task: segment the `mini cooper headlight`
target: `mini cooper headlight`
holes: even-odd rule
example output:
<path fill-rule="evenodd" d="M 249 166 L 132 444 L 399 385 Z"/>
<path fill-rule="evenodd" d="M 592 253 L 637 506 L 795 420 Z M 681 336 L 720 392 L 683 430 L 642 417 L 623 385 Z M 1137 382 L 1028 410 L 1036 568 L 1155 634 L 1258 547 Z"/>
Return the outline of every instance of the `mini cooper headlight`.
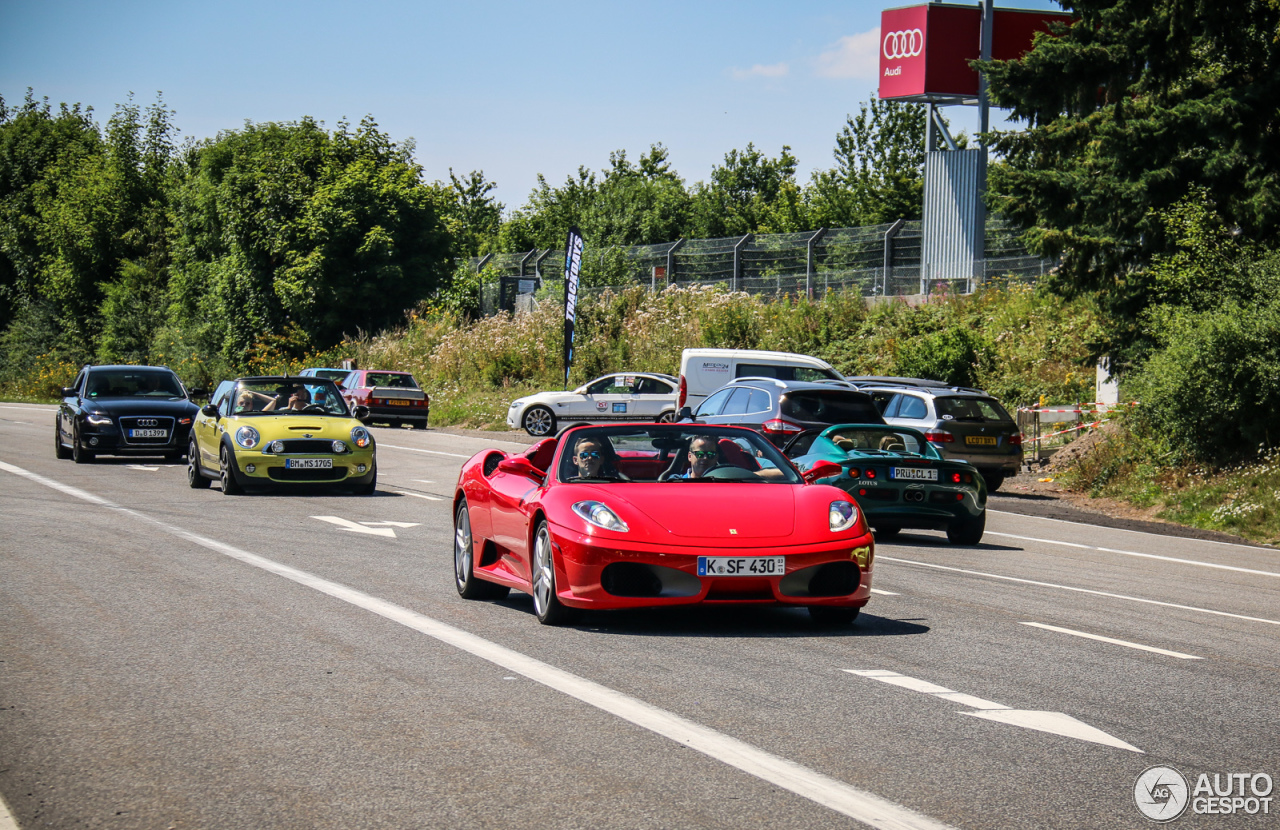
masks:
<path fill-rule="evenodd" d="M 355 447 L 360 449 L 364 449 L 372 445 L 372 437 L 368 431 L 363 426 L 357 426 L 351 430 L 351 440 Z"/>
<path fill-rule="evenodd" d="M 629 528 L 612 510 L 602 503 L 594 501 L 584 501 L 573 504 L 571 509 L 591 525 L 615 532 L 628 532 Z"/>
<path fill-rule="evenodd" d="M 105 425 L 109 425 L 113 423 L 112 418 L 106 415 L 98 414 L 89 414 L 86 419 L 88 423 L 96 426 Z"/>
<path fill-rule="evenodd" d="M 836 532 L 849 529 L 857 522 L 858 516 L 857 507 L 850 501 L 835 501 L 830 504 L 829 513 L 829 527 L 831 531 Z"/>
<path fill-rule="evenodd" d="M 332 449 L 334 453 L 343 453 L 347 452 L 347 446 L 342 440 L 334 440 L 332 443 Z"/>
<path fill-rule="evenodd" d="M 260 436 L 258 432 L 255 428 L 248 426 L 242 426 L 235 432 L 235 440 L 238 445 L 246 449 L 250 449 L 256 446 L 260 440 Z"/>
<path fill-rule="evenodd" d="M 285 446 L 282 441 L 277 440 L 270 444 L 270 448 L 271 452 L 279 454 L 284 452 Z"/>

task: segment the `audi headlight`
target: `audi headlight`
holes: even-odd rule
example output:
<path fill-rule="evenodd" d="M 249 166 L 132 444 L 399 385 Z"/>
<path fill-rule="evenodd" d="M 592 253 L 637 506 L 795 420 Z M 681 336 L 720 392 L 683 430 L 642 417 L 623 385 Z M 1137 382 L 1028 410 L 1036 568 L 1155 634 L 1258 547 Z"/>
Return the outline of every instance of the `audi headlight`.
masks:
<path fill-rule="evenodd" d="M 584 501 L 573 504 L 571 509 L 578 515 L 590 524 L 603 529 L 618 532 L 628 532 L 629 528 L 612 510 L 602 503 L 594 501 Z"/>
<path fill-rule="evenodd" d="M 351 440 L 355 447 L 360 449 L 364 449 L 372 445 L 372 437 L 368 430 L 361 426 L 357 426 L 351 430 Z"/>
<path fill-rule="evenodd" d="M 257 445 L 260 440 L 260 436 L 258 432 L 255 428 L 248 426 L 242 426 L 235 432 L 235 440 L 238 445 L 246 449 L 251 449 Z"/>
<path fill-rule="evenodd" d="M 857 507 L 850 501 L 835 501 L 830 504 L 829 513 L 829 527 L 832 532 L 844 531 L 854 526 L 858 519 Z"/>
<path fill-rule="evenodd" d="M 97 426 L 113 424 L 112 418 L 106 415 L 98 414 L 89 414 L 86 419 L 88 423 Z"/>
<path fill-rule="evenodd" d="M 342 440 L 334 440 L 332 443 L 332 449 L 334 453 L 343 453 L 347 452 L 347 446 Z"/>

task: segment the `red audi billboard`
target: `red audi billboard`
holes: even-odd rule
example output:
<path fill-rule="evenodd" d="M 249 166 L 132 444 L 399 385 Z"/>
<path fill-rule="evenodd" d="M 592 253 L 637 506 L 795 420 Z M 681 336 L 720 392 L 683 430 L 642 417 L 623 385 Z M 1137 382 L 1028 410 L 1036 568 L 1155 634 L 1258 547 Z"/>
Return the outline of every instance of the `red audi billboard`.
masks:
<path fill-rule="evenodd" d="M 979 74 L 969 66 L 969 61 L 980 59 L 982 11 L 975 5 L 931 4 L 884 10 L 881 21 L 879 95 L 881 99 L 922 100 L 978 96 Z M 1029 10 L 995 9 L 993 21 L 992 58 L 1002 60 L 1016 59 L 1030 50 L 1035 32 L 1048 30 L 1052 21 L 1070 22 L 1073 18 L 1068 14 Z"/>

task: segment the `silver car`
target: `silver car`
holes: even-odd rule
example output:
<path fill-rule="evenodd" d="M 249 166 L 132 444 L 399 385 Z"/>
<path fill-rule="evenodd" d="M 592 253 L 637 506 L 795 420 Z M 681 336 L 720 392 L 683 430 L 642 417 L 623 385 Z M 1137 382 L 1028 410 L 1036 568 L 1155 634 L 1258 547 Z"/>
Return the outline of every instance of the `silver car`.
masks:
<path fill-rule="evenodd" d="M 919 429 L 945 458 L 967 462 L 981 471 L 989 492 L 997 490 L 1006 477 L 1016 475 L 1022 462 L 1022 436 L 1013 418 L 996 399 L 982 390 L 948 385 L 943 382 L 912 378 L 857 377 L 847 379 L 858 388 L 871 395 L 887 424 Z"/>

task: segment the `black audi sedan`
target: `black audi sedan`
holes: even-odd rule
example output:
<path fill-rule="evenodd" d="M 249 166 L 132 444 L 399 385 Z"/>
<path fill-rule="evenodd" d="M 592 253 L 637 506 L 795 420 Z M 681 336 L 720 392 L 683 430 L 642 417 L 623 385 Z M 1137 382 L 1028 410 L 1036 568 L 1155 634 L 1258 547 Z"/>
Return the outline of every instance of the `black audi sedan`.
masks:
<path fill-rule="evenodd" d="M 56 417 L 55 452 L 58 459 L 72 458 L 77 463 L 91 462 L 98 454 L 121 455 L 161 455 L 170 460 L 180 459 L 188 446 L 190 431 L 198 406 L 192 399 L 205 393 L 198 389 L 188 392 L 174 372 L 166 367 L 116 365 L 84 366 L 73 386 L 62 388 L 63 399 Z"/>

